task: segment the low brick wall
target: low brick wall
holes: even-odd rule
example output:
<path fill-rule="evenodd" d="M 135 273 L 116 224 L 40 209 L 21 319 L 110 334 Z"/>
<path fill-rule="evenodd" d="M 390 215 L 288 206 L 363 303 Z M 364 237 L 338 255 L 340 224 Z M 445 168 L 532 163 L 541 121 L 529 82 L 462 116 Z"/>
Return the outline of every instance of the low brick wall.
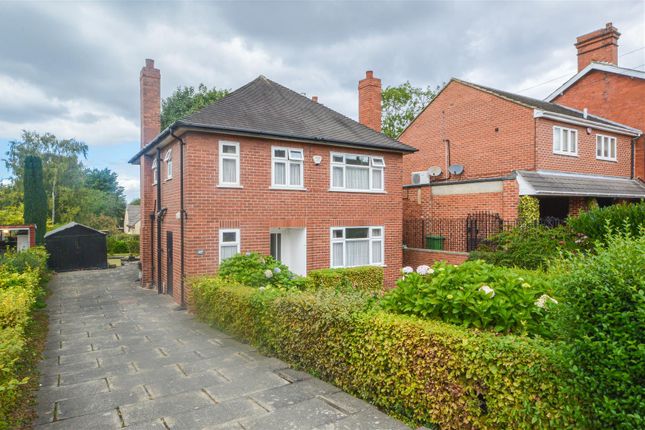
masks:
<path fill-rule="evenodd" d="M 466 261 L 469 255 L 467 252 L 443 251 L 415 248 L 404 248 L 403 253 L 403 262 L 404 266 L 416 267 L 423 264 L 427 265 L 431 265 L 438 261 L 444 261 L 451 264 L 460 264 Z"/>

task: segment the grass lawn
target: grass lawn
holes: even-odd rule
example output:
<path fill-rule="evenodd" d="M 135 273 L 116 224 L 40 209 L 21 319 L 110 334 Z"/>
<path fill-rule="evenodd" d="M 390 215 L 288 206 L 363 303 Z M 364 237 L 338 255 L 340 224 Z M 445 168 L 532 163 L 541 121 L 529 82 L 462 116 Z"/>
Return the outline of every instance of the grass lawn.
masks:
<path fill-rule="evenodd" d="M 108 257 L 108 265 L 115 265 L 116 267 L 120 267 L 122 264 L 121 259 L 120 257 L 112 258 Z M 112 255 L 111 257 L 113 257 Z"/>

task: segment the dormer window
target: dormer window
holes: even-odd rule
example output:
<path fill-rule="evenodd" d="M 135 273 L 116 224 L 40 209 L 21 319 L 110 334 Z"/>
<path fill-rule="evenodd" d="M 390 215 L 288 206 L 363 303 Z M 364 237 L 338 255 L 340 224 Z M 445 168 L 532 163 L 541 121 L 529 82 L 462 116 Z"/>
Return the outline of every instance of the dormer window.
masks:
<path fill-rule="evenodd" d="M 157 170 L 158 166 L 157 162 L 157 158 L 154 158 L 153 161 L 151 168 L 152 172 L 153 180 L 152 184 L 155 185 L 157 184 Z"/>
<path fill-rule="evenodd" d="M 170 148 L 166 153 L 164 157 L 164 161 L 166 162 L 166 171 L 167 173 L 166 178 L 167 180 L 172 179 L 173 175 L 172 155 L 172 151 Z"/>

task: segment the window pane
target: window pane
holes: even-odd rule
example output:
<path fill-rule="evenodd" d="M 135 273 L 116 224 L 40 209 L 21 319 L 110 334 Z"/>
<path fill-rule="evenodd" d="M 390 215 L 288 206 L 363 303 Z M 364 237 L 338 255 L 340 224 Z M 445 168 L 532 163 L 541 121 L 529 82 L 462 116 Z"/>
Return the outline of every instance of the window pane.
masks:
<path fill-rule="evenodd" d="M 367 156 L 346 156 L 345 159 L 345 163 L 349 165 L 355 165 L 368 166 L 369 164 L 369 157 Z"/>
<path fill-rule="evenodd" d="M 274 183 L 277 185 L 286 185 L 286 164 L 282 162 L 277 162 L 275 163 L 274 164 Z"/>
<path fill-rule="evenodd" d="M 290 185 L 295 186 L 301 186 L 302 184 L 301 171 L 301 163 L 290 163 Z"/>
<path fill-rule="evenodd" d="M 382 179 L 382 173 L 383 173 L 382 169 L 373 169 L 372 172 L 372 188 L 377 189 L 381 189 L 383 188 Z"/>
<path fill-rule="evenodd" d="M 303 155 L 302 151 L 298 150 L 290 150 L 289 153 L 289 158 L 292 160 L 303 160 Z"/>
<path fill-rule="evenodd" d="M 332 266 L 335 267 L 342 267 L 343 265 L 343 243 L 334 243 L 332 247 Z"/>
<path fill-rule="evenodd" d="M 602 155 L 602 138 L 601 136 L 597 136 L 596 141 L 596 153 L 597 157 L 603 156 Z"/>
<path fill-rule="evenodd" d="M 346 238 L 349 239 L 353 239 L 368 238 L 368 234 L 369 230 L 368 228 L 347 228 L 346 231 Z"/>
<path fill-rule="evenodd" d="M 234 145 L 223 145 L 223 153 L 230 154 L 236 154 L 237 152 L 237 147 Z"/>
<path fill-rule="evenodd" d="M 382 233 L 380 228 L 373 228 L 372 231 L 372 237 L 380 237 Z"/>
<path fill-rule="evenodd" d="M 220 260 L 224 260 L 233 256 L 237 254 L 237 245 L 225 245 L 220 247 Z"/>
<path fill-rule="evenodd" d="M 610 144 L 610 157 L 613 159 L 617 158 L 616 157 L 616 139 L 611 139 Z"/>
<path fill-rule="evenodd" d="M 286 150 L 280 149 L 275 149 L 274 152 L 274 157 L 277 158 L 286 158 Z"/>
<path fill-rule="evenodd" d="M 167 177 L 170 178 L 172 177 L 172 162 L 171 160 L 167 162 Z"/>
<path fill-rule="evenodd" d="M 560 137 L 561 137 L 560 129 L 558 128 L 554 128 L 553 130 L 554 150 L 555 151 L 561 151 L 561 141 Z"/>
<path fill-rule="evenodd" d="M 564 129 L 561 138 L 562 136 L 562 151 L 564 152 L 568 152 L 569 148 L 569 133 L 565 130 Z"/>
<path fill-rule="evenodd" d="M 369 247 L 370 243 L 369 240 L 362 240 L 360 241 L 347 241 L 346 244 L 347 255 L 346 258 L 346 266 L 350 267 L 353 266 L 369 265 Z"/>
<path fill-rule="evenodd" d="M 608 138 L 604 138 L 603 147 L 603 153 L 604 157 L 608 158 L 609 156 L 609 143 Z"/>
<path fill-rule="evenodd" d="M 369 169 L 347 166 L 345 170 L 346 170 L 346 188 L 350 189 L 365 190 L 369 190 Z"/>
<path fill-rule="evenodd" d="M 333 230 L 333 238 L 343 238 L 343 229 L 335 229 L 337 230 Z"/>
<path fill-rule="evenodd" d="M 224 158 L 222 161 L 223 172 L 222 173 L 222 178 L 224 183 L 237 183 L 237 165 L 236 160 L 228 158 Z"/>
<path fill-rule="evenodd" d="M 344 185 L 343 168 L 341 167 L 333 167 L 333 173 L 332 186 L 335 187 L 343 187 Z"/>
<path fill-rule="evenodd" d="M 577 132 L 572 130 L 570 133 L 569 152 L 574 153 L 578 152 L 577 151 Z"/>
<path fill-rule="evenodd" d="M 384 162 L 383 158 L 374 157 L 376 158 L 372 158 L 372 164 L 373 166 L 380 167 L 384 166 Z"/>
<path fill-rule="evenodd" d="M 341 155 L 334 155 L 333 158 L 333 162 L 342 163 L 344 162 L 344 157 Z"/>
<path fill-rule="evenodd" d="M 372 242 L 372 263 L 377 264 L 382 263 L 382 251 L 381 247 L 382 243 L 380 240 L 376 240 Z"/>
<path fill-rule="evenodd" d="M 222 235 L 222 241 L 225 242 L 236 242 L 236 238 L 237 234 L 236 232 L 223 232 Z"/>

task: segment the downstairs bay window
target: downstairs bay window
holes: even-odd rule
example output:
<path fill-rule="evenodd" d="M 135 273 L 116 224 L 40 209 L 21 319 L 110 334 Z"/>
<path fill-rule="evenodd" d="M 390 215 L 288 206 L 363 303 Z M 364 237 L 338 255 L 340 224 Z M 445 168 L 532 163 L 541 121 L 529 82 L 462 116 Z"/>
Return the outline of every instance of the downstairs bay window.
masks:
<path fill-rule="evenodd" d="M 371 265 L 383 265 L 384 259 L 384 229 L 381 225 L 377 227 L 335 227 L 331 228 L 331 254 L 330 259 L 332 268 L 351 267 Z"/>

